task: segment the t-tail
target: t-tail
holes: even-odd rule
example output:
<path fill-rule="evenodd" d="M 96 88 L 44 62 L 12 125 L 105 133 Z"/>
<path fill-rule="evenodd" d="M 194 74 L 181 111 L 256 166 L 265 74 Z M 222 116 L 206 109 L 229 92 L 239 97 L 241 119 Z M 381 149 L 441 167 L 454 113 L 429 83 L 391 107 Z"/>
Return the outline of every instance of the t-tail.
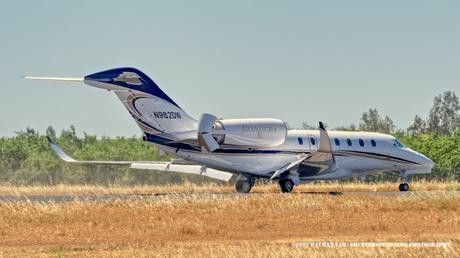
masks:
<path fill-rule="evenodd" d="M 118 96 L 138 125 L 144 133 L 154 135 L 162 134 L 179 135 L 189 132 L 195 131 L 197 127 L 197 121 L 186 114 L 186 112 L 167 95 L 162 91 L 154 81 L 145 74 L 139 70 L 134 68 L 115 68 L 85 76 L 84 78 L 39 77 L 26 76 L 27 79 L 70 81 L 82 81 L 88 85 L 112 91 Z"/>

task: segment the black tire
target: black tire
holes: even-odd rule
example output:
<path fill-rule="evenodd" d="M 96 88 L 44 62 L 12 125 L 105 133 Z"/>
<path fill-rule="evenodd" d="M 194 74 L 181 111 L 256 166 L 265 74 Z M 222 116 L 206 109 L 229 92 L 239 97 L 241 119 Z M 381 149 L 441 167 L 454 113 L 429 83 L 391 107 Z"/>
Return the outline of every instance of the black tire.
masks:
<path fill-rule="evenodd" d="M 248 180 L 244 180 L 240 179 L 242 180 L 238 180 L 235 185 L 235 188 L 238 193 L 249 193 L 251 191 L 252 185 L 250 181 Z"/>
<path fill-rule="evenodd" d="M 294 187 L 294 184 L 292 180 L 288 178 L 284 178 L 279 181 L 279 184 L 282 192 L 284 193 L 288 193 L 292 191 Z"/>
<path fill-rule="evenodd" d="M 399 186 L 399 190 L 405 192 L 405 191 L 409 191 L 410 188 L 408 183 L 401 183 Z"/>

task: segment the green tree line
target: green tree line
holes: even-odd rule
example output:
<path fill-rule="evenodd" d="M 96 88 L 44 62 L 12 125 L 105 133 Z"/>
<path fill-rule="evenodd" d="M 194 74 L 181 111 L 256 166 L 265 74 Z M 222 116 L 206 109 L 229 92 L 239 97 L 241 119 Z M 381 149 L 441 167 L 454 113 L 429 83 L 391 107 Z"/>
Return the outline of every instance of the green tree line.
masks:
<path fill-rule="evenodd" d="M 67 184 L 133 185 L 144 184 L 169 184 L 190 181 L 196 183 L 208 182 L 210 180 L 197 176 L 174 173 L 164 173 L 142 170 L 133 170 L 126 166 L 69 164 L 61 161 L 49 147 L 46 135 L 42 135 L 30 128 L 26 130 L 19 132 L 13 137 L 6 137 L 0 138 L 0 183 L 15 185 L 44 185 Z M 84 134 L 81 138 L 77 135 L 75 127 L 71 126 L 68 130 L 63 130 L 58 137 L 53 128 L 48 126 L 47 133 L 54 140 L 70 155 L 77 159 L 84 160 L 116 160 L 135 161 L 170 160 L 171 156 L 161 155 L 157 148 L 137 137 L 122 137 L 110 138 Z"/>

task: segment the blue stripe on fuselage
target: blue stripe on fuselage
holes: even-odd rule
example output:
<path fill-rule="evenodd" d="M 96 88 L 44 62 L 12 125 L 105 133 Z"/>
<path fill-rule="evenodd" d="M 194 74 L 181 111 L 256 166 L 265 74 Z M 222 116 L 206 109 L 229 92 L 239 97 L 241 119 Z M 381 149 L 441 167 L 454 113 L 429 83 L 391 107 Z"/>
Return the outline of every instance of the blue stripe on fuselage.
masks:
<path fill-rule="evenodd" d="M 200 146 L 196 145 L 196 146 L 184 143 L 180 143 L 176 142 L 172 139 L 169 139 L 158 135 L 154 135 L 146 133 L 145 132 L 146 140 L 154 143 L 177 149 L 201 152 Z M 220 154 L 293 154 L 310 153 L 310 151 L 292 151 L 272 150 L 250 149 L 237 149 L 221 148 L 214 151 L 213 153 Z M 387 155 L 383 154 L 366 152 L 354 151 L 339 151 L 334 155 L 339 156 L 357 156 L 373 158 L 384 159 L 391 159 L 406 163 L 419 164 L 419 163 L 397 157 Z"/>
<path fill-rule="evenodd" d="M 197 145 L 196 146 L 184 143 L 179 143 L 174 141 L 174 140 L 162 137 L 162 136 L 145 133 L 146 139 L 148 141 L 158 144 L 173 148 L 177 148 L 182 150 L 186 150 L 195 151 L 201 152 L 201 148 Z M 229 149 L 223 148 L 221 149 L 217 149 L 212 153 L 217 153 L 240 154 L 268 154 L 289 153 L 296 153 L 296 152 L 276 150 L 271 150 L 249 149 Z"/>

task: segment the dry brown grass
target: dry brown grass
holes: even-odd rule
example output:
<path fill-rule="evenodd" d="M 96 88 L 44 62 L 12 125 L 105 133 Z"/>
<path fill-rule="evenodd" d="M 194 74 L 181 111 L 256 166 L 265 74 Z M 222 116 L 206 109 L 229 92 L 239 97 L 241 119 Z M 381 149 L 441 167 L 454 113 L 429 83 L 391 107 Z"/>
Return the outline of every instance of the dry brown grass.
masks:
<path fill-rule="evenodd" d="M 169 193 L 201 193 L 205 192 L 220 193 L 235 192 L 233 185 L 227 185 L 211 184 L 199 185 L 191 183 L 176 185 L 174 184 L 170 185 L 152 186 L 148 185 L 130 186 L 122 186 L 116 185 L 108 186 L 86 185 L 67 185 L 45 186 L 0 186 L 0 194 L 15 195 L 36 195 L 79 194 L 128 194 Z M 328 181 L 318 182 L 303 184 L 295 187 L 294 192 L 377 192 L 398 191 L 398 183 L 389 182 L 381 183 L 357 183 Z M 418 182 L 411 182 L 411 191 L 460 191 L 460 182 L 416 181 Z M 263 185 L 256 185 L 251 192 L 276 193 L 280 192 L 278 184 L 265 184 Z"/>
<path fill-rule="evenodd" d="M 100 202 L 32 203 L 28 202 L 10 203 L 0 203 L 0 256 L 43 256 L 47 257 L 66 256 L 121 256 L 126 257 L 177 256 L 185 257 L 208 256 L 241 257 L 253 256 L 258 257 L 275 256 L 354 257 L 358 256 L 373 257 L 401 257 L 439 256 L 450 257 L 460 256 L 460 227 L 459 222 L 460 196 L 455 192 L 420 195 L 390 196 L 350 195 L 331 196 L 327 195 L 283 194 L 204 196 L 194 195 L 183 198 L 167 196 L 149 200 L 124 200 Z M 402 248 L 331 248 L 293 247 L 291 243 L 312 241 L 402 241 L 406 242 L 423 241 L 449 241 L 450 247 Z M 301 191 L 340 190 L 329 184 Z M 102 191 L 101 187 L 73 189 L 69 191 Z M 162 192 L 165 188 L 151 188 Z M 60 191 L 69 192 L 64 186 Z M 143 188 L 123 191 L 137 191 Z M 374 192 L 374 187 L 366 190 Z M 39 193 L 28 189 L 29 193 Z M 208 192 L 210 186 L 205 186 Z M 112 187 L 108 192 L 114 192 Z"/>

